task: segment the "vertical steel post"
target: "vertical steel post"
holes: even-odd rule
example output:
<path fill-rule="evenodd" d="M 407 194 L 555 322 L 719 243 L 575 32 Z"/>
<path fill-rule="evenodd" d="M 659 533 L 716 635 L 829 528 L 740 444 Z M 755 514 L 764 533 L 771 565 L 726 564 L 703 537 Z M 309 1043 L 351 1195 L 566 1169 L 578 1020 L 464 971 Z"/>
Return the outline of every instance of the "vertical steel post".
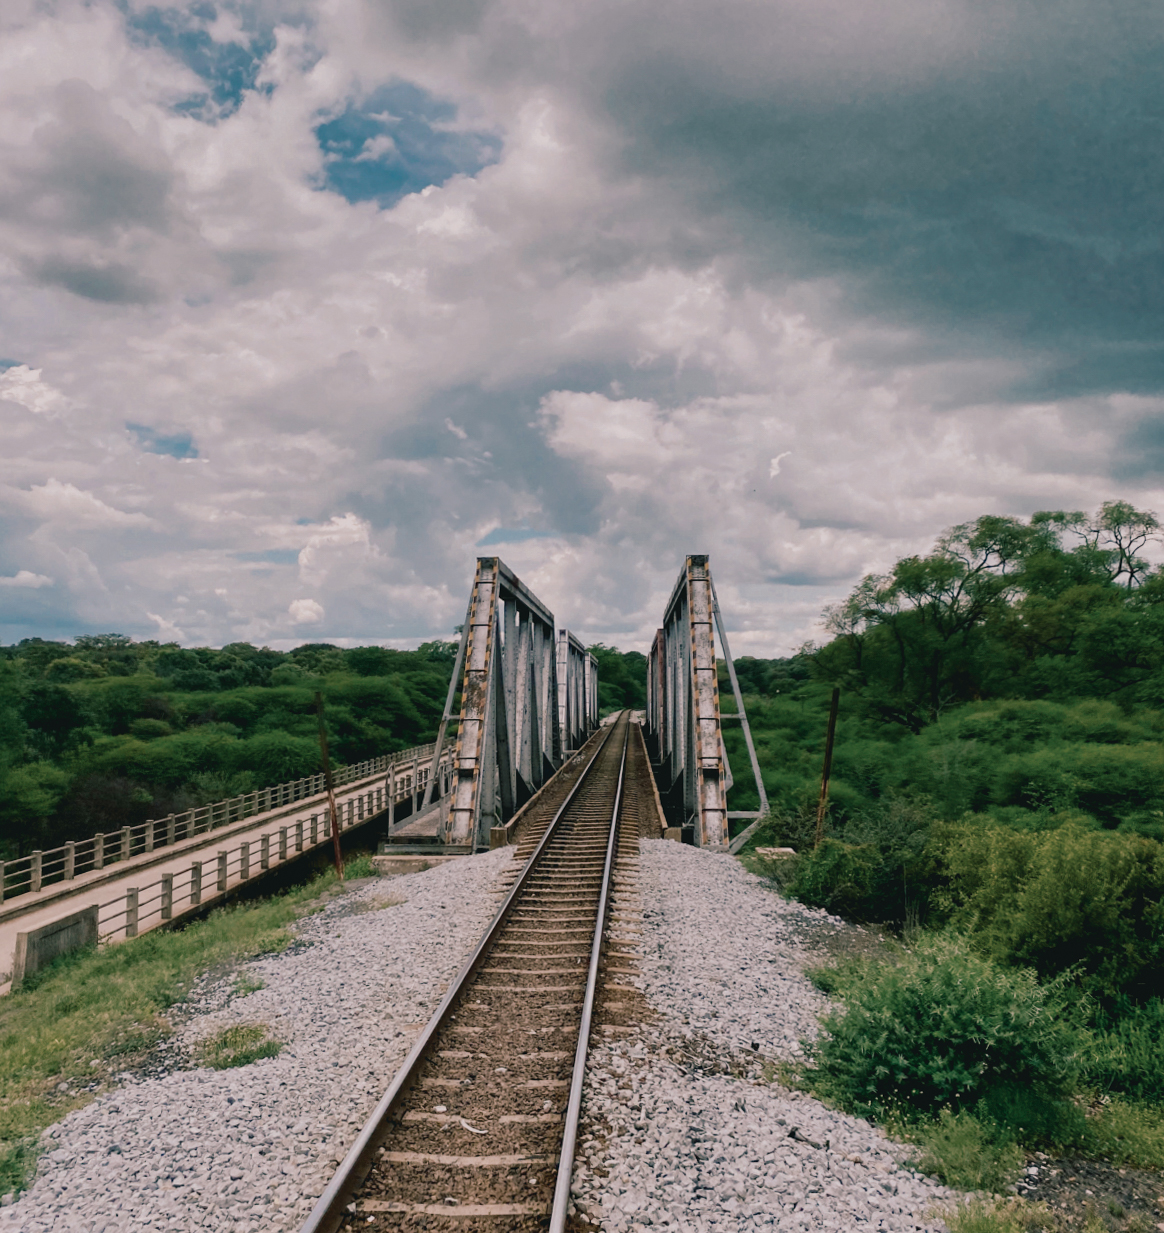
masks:
<path fill-rule="evenodd" d="M 342 882 L 344 873 L 339 834 L 339 820 L 337 814 L 333 779 L 329 756 L 322 695 L 317 690 L 315 697 L 318 720 L 319 737 L 331 822 L 334 860 L 337 876 Z M 281 859 L 285 859 L 286 847 L 286 835 L 285 830 L 281 834 Z"/>
<path fill-rule="evenodd" d="M 823 837 L 827 806 L 836 727 L 839 708 L 840 688 L 835 686 L 831 696 L 820 794 L 817 813 L 814 840 L 814 849 L 818 847 Z"/>

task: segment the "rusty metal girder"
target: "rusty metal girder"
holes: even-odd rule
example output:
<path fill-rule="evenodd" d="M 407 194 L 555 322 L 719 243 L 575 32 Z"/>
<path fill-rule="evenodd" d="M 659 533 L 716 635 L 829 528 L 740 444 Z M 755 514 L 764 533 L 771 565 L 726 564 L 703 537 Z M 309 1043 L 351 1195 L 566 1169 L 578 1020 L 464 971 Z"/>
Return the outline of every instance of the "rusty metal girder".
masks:
<path fill-rule="evenodd" d="M 755 818 L 767 813 L 767 800 L 714 588 L 707 555 L 689 555 L 667 603 L 662 628 L 658 630 L 648 657 L 647 734 L 658 768 L 664 808 L 687 831 L 696 845 L 722 850 L 728 848 L 730 816 Z M 728 813 L 726 799 L 733 780 L 722 736 L 715 635 L 718 628 L 721 654 L 727 665 L 737 709 L 729 718 L 741 720 L 760 799 L 760 811 Z"/>
<path fill-rule="evenodd" d="M 558 676 L 559 645 L 553 615 L 497 556 L 479 558 L 462 639 L 464 670 L 460 719 L 453 761 L 455 777 L 442 842 L 455 847 L 488 848 L 490 829 L 509 820 L 559 766 L 568 743 L 561 725 L 562 691 Z M 596 675 L 591 666 L 595 706 L 581 705 L 580 723 L 597 724 Z M 441 734 L 451 717 L 453 691 L 451 687 Z"/>
<path fill-rule="evenodd" d="M 597 662 L 576 637 L 566 629 L 558 632 L 557 655 L 558 709 L 563 754 L 578 750 L 598 724 Z"/>

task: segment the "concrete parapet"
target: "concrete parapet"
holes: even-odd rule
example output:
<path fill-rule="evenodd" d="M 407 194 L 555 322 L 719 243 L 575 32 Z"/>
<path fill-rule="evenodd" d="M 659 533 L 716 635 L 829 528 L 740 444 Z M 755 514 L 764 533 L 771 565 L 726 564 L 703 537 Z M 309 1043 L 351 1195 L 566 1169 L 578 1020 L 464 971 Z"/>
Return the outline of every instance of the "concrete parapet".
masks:
<path fill-rule="evenodd" d="M 98 905 L 93 905 L 27 932 L 17 933 L 11 984 L 16 987 L 26 976 L 30 976 L 60 955 L 97 942 L 98 930 Z"/>

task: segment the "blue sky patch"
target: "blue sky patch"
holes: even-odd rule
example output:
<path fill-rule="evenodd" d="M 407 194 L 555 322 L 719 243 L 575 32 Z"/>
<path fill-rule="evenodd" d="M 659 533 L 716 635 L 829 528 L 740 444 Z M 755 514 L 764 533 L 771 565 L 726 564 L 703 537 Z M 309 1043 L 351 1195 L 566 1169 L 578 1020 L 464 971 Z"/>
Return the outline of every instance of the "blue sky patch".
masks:
<path fill-rule="evenodd" d="M 498 526 L 476 543 L 477 548 L 500 544 L 517 543 L 539 538 L 553 538 L 556 533 L 547 531 L 535 530 L 527 528 L 507 528 Z"/>
<path fill-rule="evenodd" d="M 132 37 L 140 43 L 158 46 L 182 63 L 204 81 L 207 88 L 178 104 L 177 110 L 209 118 L 232 114 L 237 109 L 247 91 L 256 89 L 257 78 L 264 59 L 275 46 L 273 31 L 246 31 L 248 43 L 216 42 L 207 31 L 221 7 L 234 14 L 245 28 L 245 14 L 230 6 L 221 6 L 201 0 L 182 9 L 152 7 L 140 13 L 127 15 L 127 27 Z"/>
<path fill-rule="evenodd" d="M 126 428 L 133 434 L 142 450 L 153 454 L 166 455 L 181 459 L 192 459 L 199 457 L 199 452 L 193 442 L 191 434 L 187 432 L 163 433 L 144 425 L 127 423 Z"/>
<path fill-rule="evenodd" d="M 326 160 L 322 184 L 351 202 L 374 200 L 385 209 L 405 196 L 432 185 L 441 185 L 457 174 L 473 175 L 498 159 L 502 144 L 499 137 L 489 132 L 468 132 L 454 129 L 457 110 L 452 103 L 435 97 L 411 83 L 399 82 L 383 87 L 317 127 L 315 133 Z"/>
<path fill-rule="evenodd" d="M 6 371 L 11 368 L 15 367 L 22 366 L 24 362 L 5 358 L 0 358 L 0 371 Z"/>
<path fill-rule="evenodd" d="M 232 554 L 235 559 L 246 562 L 258 562 L 282 565 L 294 564 L 298 562 L 299 550 L 293 549 L 270 549 L 261 551 L 241 552 L 236 552 Z"/>

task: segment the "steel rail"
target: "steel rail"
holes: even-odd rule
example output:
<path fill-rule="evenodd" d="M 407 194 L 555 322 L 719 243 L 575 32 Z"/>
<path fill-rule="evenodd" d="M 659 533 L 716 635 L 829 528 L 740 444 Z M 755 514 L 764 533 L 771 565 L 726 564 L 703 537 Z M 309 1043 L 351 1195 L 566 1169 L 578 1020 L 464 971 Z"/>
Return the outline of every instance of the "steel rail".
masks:
<path fill-rule="evenodd" d="M 619 822 L 625 779 L 630 730 L 629 722 L 625 731 L 606 854 L 580 1025 L 570 1089 L 548 1233 L 564 1233 L 569 1208 L 573 1161 L 577 1140 L 589 1042 L 615 857 L 618 842 Z"/>
<path fill-rule="evenodd" d="M 371 1169 L 376 1151 L 390 1132 L 389 1120 L 396 1104 L 417 1074 L 446 1019 L 486 956 L 520 893 L 524 888 L 561 820 L 598 761 L 616 725 L 609 725 L 578 779 L 553 817 L 473 952 L 453 982 L 388 1088 L 367 1120 L 359 1135 L 301 1228 L 299 1233 L 335 1233 L 342 1222 L 346 1207 L 355 1197 Z"/>

